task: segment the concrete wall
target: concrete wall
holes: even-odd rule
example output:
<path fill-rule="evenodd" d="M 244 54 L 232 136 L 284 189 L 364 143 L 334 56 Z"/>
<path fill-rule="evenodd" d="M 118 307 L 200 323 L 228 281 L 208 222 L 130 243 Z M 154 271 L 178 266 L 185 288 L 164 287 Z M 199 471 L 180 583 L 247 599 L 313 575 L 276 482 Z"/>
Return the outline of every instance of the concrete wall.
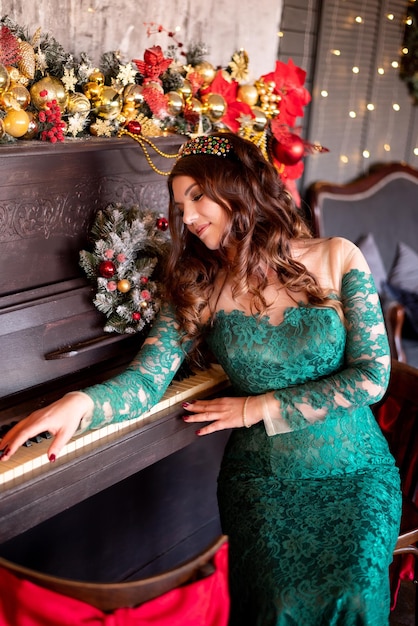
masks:
<path fill-rule="evenodd" d="M 21 26 L 26 27 L 30 37 L 40 26 L 44 33 L 48 32 L 68 51 L 76 55 L 85 51 L 97 64 L 101 53 L 119 50 L 126 61 L 142 57 L 144 49 L 153 45 L 160 45 L 165 51 L 171 41 L 164 33 L 148 37 L 144 23 L 154 22 L 168 31 L 174 31 L 178 27 L 177 39 L 184 43 L 185 49 L 189 43 L 203 41 L 210 50 L 206 59 L 215 65 L 226 66 L 237 49 L 244 48 L 250 56 L 250 79 L 256 79 L 262 74 L 272 71 L 277 56 L 278 36 L 283 0 L 228 0 L 154 0 L 150 1 L 136 0 L 46 0 L 28 2 L 27 0 L 0 0 L 0 16 L 7 15 Z"/>

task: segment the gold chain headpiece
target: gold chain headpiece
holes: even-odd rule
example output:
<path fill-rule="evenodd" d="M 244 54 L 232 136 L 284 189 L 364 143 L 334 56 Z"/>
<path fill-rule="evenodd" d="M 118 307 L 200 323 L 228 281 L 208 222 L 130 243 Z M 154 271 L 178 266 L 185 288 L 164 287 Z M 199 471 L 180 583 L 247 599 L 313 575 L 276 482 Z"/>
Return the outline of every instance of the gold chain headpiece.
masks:
<path fill-rule="evenodd" d="M 172 159 L 178 158 L 179 154 L 178 152 L 172 154 L 166 153 L 162 151 L 149 139 L 143 135 L 137 134 L 132 133 L 125 129 L 120 129 L 117 136 L 127 135 L 134 139 L 141 147 L 144 153 L 145 158 L 152 169 L 157 173 L 164 176 L 169 176 L 170 172 L 163 171 L 156 167 L 152 160 L 148 150 L 149 145 L 156 153 L 165 158 Z"/>

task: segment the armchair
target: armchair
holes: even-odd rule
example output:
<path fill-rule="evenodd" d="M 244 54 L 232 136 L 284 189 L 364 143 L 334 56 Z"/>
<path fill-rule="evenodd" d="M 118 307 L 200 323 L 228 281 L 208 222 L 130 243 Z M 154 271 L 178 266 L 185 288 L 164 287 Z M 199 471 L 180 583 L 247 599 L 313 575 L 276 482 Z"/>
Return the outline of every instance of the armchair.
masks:
<path fill-rule="evenodd" d="M 369 264 L 381 298 L 393 358 L 418 367 L 418 170 L 404 163 L 394 162 L 374 166 L 362 176 L 351 182 L 343 184 L 321 181 L 313 182 L 308 189 L 306 198 L 313 235 L 319 237 L 342 236 L 356 243 L 363 252 Z"/>

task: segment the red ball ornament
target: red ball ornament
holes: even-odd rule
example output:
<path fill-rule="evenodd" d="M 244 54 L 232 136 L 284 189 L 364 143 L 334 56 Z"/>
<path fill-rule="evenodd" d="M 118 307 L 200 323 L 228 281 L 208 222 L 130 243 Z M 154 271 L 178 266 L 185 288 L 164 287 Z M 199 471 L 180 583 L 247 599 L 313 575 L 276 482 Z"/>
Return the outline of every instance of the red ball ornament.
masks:
<path fill-rule="evenodd" d="M 156 225 L 158 229 L 164 232 L 165 231 L 168 229 L 168 222 L 166 218 L 165 217 L 161 217 L 157 219 Z"/>
<path fill-rule="evenodd" d="M 114 263 L 111 261 L 102 261 L 99 266 L 99 275 L 105 278 L 111 278 L 115 273 L 116 269 Z"/>
<path fill-rule="evenodd" d="M 126 127 L 128 131 L 129 132 L 135 135 L 139 135 L 141 132 L 142 128 L 140 122 L 136 120 L 132 120 L 127 123 Z"/>
<path fill-rule="evenodd" d="M 299 136 L 293 133 L 284 136 L 280 141 L 273 139 L 272 150 L 275 158 L 281 163 L 285 165 L 294 165 L 300 161 L 303 157 L 305 152 L 304 142 Z"/>
<path fill-rule="evenodd" d="M 141 318 L 141 314 L 138 312 L 133 312 L 132 315 L 132 320 L 135 321 L 139 321 Z"/>
<path fill-rule="evenodd" d="M 149 277 L 144 276 L 140 278 L 141 285 L 142 284 L 147 284 L 149 279 L 147 278 Z"/>

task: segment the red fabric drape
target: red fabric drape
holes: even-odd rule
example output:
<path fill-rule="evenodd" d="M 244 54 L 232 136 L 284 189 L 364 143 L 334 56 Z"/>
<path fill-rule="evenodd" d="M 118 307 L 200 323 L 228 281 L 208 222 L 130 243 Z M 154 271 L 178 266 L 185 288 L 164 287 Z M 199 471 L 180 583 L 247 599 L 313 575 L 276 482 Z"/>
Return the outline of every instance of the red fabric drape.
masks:
<path fill-rule="evenodd" d="M 44 588 L 24 579 L 19 578 L 4 568 L 0 568 L 0 626 L 160 626 L 227 626 L 229 611 L 228 578 L 228 550 L 226 543 L 218 551 L 214 558 L 216 570 L 213 574 L 201 580 L 175 589 L 136 608 L 122 608 L 106 614 L 88 604 Z"/>
<path fill-rule="evenodd" d="M 376 417 L 380 427 L 388 442 L 392 453 L 400 470 L 403 495 L 418 506 L 417 498 L 418 494 L 414 492 L 417 479 L 418 457 L 418 447 L 416 443 L 416 434 L 415 411 L 402 406 L 395 398 L 388 397 L 378 411 Z M 411 555 L 403 555 L 395 557 L 390 569 L 392 600 L 392 610 L 395 608 L 401 580 L 415 580 L 415 557 Z M 414 519 L 408 520 L 406 511 L 404 511 L 402 522 L 403 528 L 414 527 L 416 523 L 416 515 L 414 511 Z"/>

